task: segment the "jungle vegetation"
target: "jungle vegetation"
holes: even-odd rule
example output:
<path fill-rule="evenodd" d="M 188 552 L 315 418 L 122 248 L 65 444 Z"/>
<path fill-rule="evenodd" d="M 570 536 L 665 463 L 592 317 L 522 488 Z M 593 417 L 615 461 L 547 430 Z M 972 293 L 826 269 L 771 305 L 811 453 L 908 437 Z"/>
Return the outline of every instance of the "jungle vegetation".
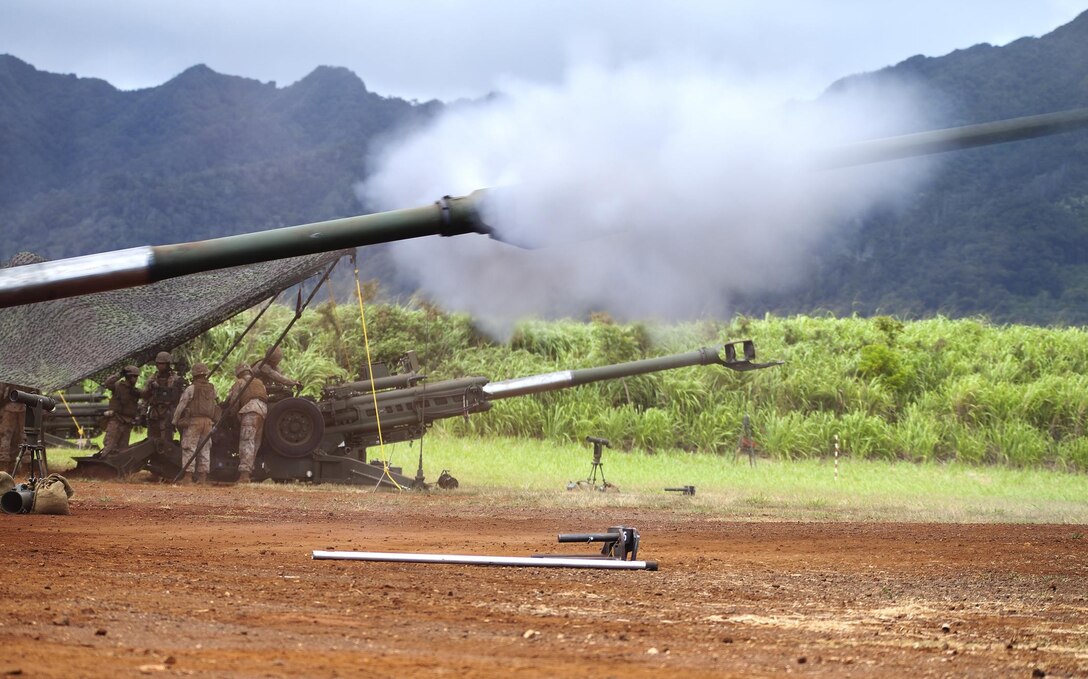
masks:
<path fill-rule="evenodd" d="M 419 302 L 413 305 L 367 304 L 366 320 L 372 360 L 390 361 L 412 348 L 432 381 L 472 375 L 498 380 L 564 369 L 589 367 L 681 352 L 743 338 L 755 339 L 761 360 L 784 359 L 783 366 L 741 374 L 715 366 L 694 367 L 496 402 L 490 412 L 441 422 L 448 435 L 501 436 L 543 439 L 561 444 L 581 442 L 587 435 L 608 437 L 620 449 L 651 453 L 680 450 L 734 456 L 747 413 L 760 456 L 791 460 L 829 457 L 837 434 L 843 455 L 858 459 L 922 461 L 1088 470 L 1088 332 L 1080 328 L 1049 328 L 994 324 L 983 318 L 904 321 L 891 317 L 788 316 L 737 317 L 728 322 L 707 319 L 675 324 L 619 323 L 600 313 L 587 320 L 524 320 L 504 342 L 485 337 L 467 315 L 446 313 Z M 358 304 L 327 304 L 305 311 L 285 340 L 285 371 L 306 384 L 306 394 L 316 396 L 325 382 L 356 378 L 367 359 Z M 271 344 L 294 311 L 274 305 L 224 363 L 229 368 L 214 377 L 221 393 L 225 393 L 235 362 L 255 359 Z M 215 364 L 253 318 L 252 310 L 204 334 L 181 349 L 191 359 Z"/>

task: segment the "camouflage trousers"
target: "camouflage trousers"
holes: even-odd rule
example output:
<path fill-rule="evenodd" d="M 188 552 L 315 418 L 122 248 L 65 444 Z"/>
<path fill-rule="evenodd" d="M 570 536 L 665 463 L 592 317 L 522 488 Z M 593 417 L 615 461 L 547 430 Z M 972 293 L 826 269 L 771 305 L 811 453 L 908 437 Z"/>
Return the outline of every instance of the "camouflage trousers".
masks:
<path fill-rule="evenodd" d="M 169 419 L 156 419 L 149 417 L 147 424 L 148 439 L 155 442 L 156 448 L 161 451 L 169 452 L 174 439 L 175 428 Z"/>
<path fill-rule="evenodd" d="M 4 471 L 9 471 L 10 465 L 16 458 L 20 447 L 25 440 L 24 423 L 24 413 L 5 410 L 1 410 L 0 415 L 0 467 Z"/>
<path fill-rule="evenodd" d="M 264 417 L 259 413 L 243 413 L 240 415 L 239 466 L 239 472 L 252 472 L 255 464 L 255 455 L 261 444 L 263 431 L 263 423 Z"/>
<path fill-rule="evenodd" d="M 132 423 L 123 421 L 117 415 L 113 415 L 108 418 L 105 435 L 103 441 L 103 452 L 110 452 L 123 449 L 129 446 L 131 431 L 133 427 Z"/>
<path fill-rule="evenodd" d="M 182 428 L 181 446 L 182 450 L 182 465 L 188 472 L 207 473 L 210 469 L 210 461 L 211 439 L 209 435 L 213 424 L 210 418 L 200 417 L 191 418 Z M 194 468 L 191 464 L 191 460 L 197 453 L 196 447 L 205 436 L 207 440 L 200 450 Z"/>

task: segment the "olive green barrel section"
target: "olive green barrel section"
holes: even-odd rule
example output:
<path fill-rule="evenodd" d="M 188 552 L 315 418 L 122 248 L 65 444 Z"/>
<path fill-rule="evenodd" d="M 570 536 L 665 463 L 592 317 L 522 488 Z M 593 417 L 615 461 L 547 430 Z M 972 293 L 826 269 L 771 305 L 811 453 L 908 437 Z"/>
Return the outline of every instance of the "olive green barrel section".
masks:
<path fill-rule="evenodd" d="M 705 347 L 691 352 L 593 368 L 561 371 L 489 383 L 481 387 L 489 399 L 494 400 L 551 391 L 578 386 L 590 383 L 692 366 L 717 364 L 737 370 L 746 370 L 778 364 L 778 362 L 765 364 L 754 364 L 755 352 L 754 344 L 748 339 L 714 347 Z"/>
<path fill-rule="evenodd" d="M 1017 141 L 1088 128 L 1088 107 L 1060 112 L 1023 117 L 859 142 L 833 149 L 819 156 L 817 160 L 817 166 L 828 169 L 873 163 Z"/>
<path fill-rule="evenodd" d="M 486 190 L 478 190 L 462 198 L 445 197 L 429 206 L 397 210 L 200 241 L 160 246 L 147 246 L 16 267 L 0 270 L 0 308 L 143 285 L 184 275 L 323 252 L 433 235 L 452 236 L 470 233 L 492 234 L 481 217 L 479 207 L 486 195 Z"/>

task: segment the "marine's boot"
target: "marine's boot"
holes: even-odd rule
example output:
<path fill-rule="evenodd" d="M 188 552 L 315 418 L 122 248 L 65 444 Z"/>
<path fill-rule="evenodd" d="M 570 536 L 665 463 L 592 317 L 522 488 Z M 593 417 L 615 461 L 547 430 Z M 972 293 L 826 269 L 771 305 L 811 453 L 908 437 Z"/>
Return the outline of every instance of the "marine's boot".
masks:
<path fill-rule="evenodd" d="M 249 471 L 241 471 L 238 478 L 237 483 L 241 484 L 244 483 L 251 483 L 251 476 Z"/>
<path fill-rule="evenodd" d="M 208 472 L 198 472 L 196 475 L 196 483 L 202 485 L 208 483 Z"/>

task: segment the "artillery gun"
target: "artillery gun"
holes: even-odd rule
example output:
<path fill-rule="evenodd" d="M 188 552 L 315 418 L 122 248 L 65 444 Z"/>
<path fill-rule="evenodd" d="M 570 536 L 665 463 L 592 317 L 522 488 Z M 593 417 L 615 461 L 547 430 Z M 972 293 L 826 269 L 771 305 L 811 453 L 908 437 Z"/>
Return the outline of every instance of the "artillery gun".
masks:
<path fill-rule="evenodd" d="M 231 298 L 212 308 L 198 307 L 192 299 L 170 309 L 172 326 L 142 323 L 156 330 L 128 344 L 116 341 L 75 358 L 63 371 L 41 369 L 70 354 L 71 334 L 108 336 L 116 327 L 92 325 L 113 319 L 89 303 L 72 315 L 67 307 L 50 309 L 57 323 L 49 329 L 37 316 L 37 309 L 88 293 L 139 292 L 121 289 L 165 283 L 188 276 L 180 285 L 221 269 L 277 261 L 277 268 L 288 264 L 277 260 L 430 235 L 450 236 L 477 233 L 504 240 L 504 225 L 498 222 L 490 190 L 479 190 L 462 198 L 444 197 L 431 205 L 175 245 L 143 247 L 0 269 L 0 311 L 26 311 L 23 315 L 0 316 L 0 379 L 50 391 L 125 364 L 146 362 L 170 338 L 174 347 L 266 297 L 267 285 L 259 292 L 228 286 Z M 360 395 L 323 399 L 307 406 L 277 403 L 265 427 L 281 448 L 265 473 L 271 478 L 295 478 L 308 472 L 318 479 L 349 478 L 361 470 L 353 464 L 350 471 L 326 472 L 322 466 L 346 468 L 344 460 L 375 436 L 359 423 L 366 419 Z M 814 168 L 824 170 L 1016 141 L 1088 127 L 1088 108 L 868 141 L 830 151 L 819 159 Z M 389 435 L 405 435 L 421 428 L 416 413 L 396 410 L 418 402 L 435 414 L 443 408 L 467 412 L 469 408 L 486 409 L 491 400 L 517 395 L 481 378 L 467 378 L 439 404 L 435 385 L 414 384 L 374 389 L 393 411 L 388 414 Z M 125 297 L 111 300 L 119 316 L 133 317 L 132 308 L 155 309 L 151 301 L 135 304 Z M 557 384 L 538 376 L 526 379 L 535 384 Z M 518 389 L 538 388 L 524 382 Z M 307 263 L 309 274 L 319 264 Z M 148 460 L 142 453 L 132 459 Z"/>
<path fill-rule="evenodd" d="M 295 481 L 365 485 L 390 488 L 419 487 L 423 476 L 408 477 L 398 468 L 388 468 L 379 460 L 368 460 L 367 451 L 374 446 L 420 439 L 437 420 L 486 412 L 496 400 L 565 389 L 596 382 L 692 366 L 717 365 L 737 371 L 749 371 L 778 365 L 782 362 L 757 363 L 755 344 L 748 339 L 679 354 L 593 368 L 560 371 L 493 382 L 485 377 L 467 377 L 428 383 L 413 352 L 406 353 L 396 368 L 380 363 L 363 380 L 324 387 L 320 399 L 289 397 L 271 403 L 252 479 L 257 480 Z M 180 449 L 158 454 L 151 442 L 145 441 L 107 456 L 78 458 L 78 472 L 99 476 L 125 476 L 145 468 L 167 479 L 180 474 Z M 228 423 L 213 436 L 211 479 L 228 482 L 237 479 L 237 429 Z"/>

